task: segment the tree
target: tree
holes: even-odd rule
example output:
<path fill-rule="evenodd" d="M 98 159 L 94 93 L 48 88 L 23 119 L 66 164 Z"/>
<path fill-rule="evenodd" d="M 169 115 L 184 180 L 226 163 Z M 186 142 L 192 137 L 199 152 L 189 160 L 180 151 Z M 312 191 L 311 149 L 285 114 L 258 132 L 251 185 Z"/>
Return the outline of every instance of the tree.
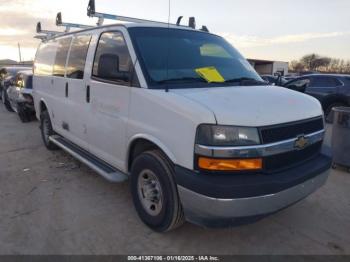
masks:
<path fill-rule="evenodd" d="M 305 66 L 308 70 L 315 71 L 322 67 L 328 67 L 331 61 L 331 59 L 327 57 L 321 57 L 320 55 L 314 54 L 303 56 L 300 62 Z"/>
<path fill-rule="evenodd" d="M 304 64 L 299 61 L 295 60 L 293 60 L 292 62 L 291 60 L 290 67 L 291 71 L 300 72 L 304 71 L 305 69 L 305 68 Z"/>

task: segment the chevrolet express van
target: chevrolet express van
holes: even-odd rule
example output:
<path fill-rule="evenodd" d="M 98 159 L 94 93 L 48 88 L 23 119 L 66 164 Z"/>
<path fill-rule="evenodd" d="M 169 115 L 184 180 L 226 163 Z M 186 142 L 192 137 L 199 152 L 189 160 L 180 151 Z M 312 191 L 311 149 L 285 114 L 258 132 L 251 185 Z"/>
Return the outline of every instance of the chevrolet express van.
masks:
<path fill-rule="evenodd" d="M 243 56 L 221 37 L 210 33 L 180 26 L 140 23 L 130 23 L 97 27 L 56 36 L 42 42 L 36 54 L 33 79 L 35 108 L 41 124 L 41 132 L 44 143 L 49 150 L 63 149 L 110 181 L 119 182 L 129 179 L 134 204 L 142 221 L 153 230 L 163 232 L 176 228 L 186 220 L 207 227 L 219 227 L 254 221 L 285 208 L 303 199 L 321 187 L 327 180 L 332 160 L 321 152 L 325 131 L 322 107 L 316 99 L 294 91 L 274 86 L 267 86 Z"/>

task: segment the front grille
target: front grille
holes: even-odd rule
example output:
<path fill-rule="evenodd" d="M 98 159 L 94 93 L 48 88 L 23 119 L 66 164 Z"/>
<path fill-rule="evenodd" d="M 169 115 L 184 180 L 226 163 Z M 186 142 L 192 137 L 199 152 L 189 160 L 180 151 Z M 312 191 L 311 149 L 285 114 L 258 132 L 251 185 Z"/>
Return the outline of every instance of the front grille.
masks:
<path fill-rule="evenodd" d="M 281 169 L 286 169 L 298 164 L 299 164 L 312 158 L 316 156 L 320 153 L 322 145 L 322 141 L 311 145 L 306 148 L 302 150 L 298 150 L 292 151 L 286 153 L 270 156 L 265 158 L 264 161 L 264 170 L 268 172 L 275 172 L 283 170 Z"/>
<path fill-rule="evenodd" d="M 280 125 L 265 127 L 260 128 L 260 132 L 263 145 L 264 144 L 272 143 L 294 138 L 304 134 L 310 134 L 324 129 L 323 118 L 317 118 L 315 119 L 307 120 L 298 122 L 294 122 Z"/>

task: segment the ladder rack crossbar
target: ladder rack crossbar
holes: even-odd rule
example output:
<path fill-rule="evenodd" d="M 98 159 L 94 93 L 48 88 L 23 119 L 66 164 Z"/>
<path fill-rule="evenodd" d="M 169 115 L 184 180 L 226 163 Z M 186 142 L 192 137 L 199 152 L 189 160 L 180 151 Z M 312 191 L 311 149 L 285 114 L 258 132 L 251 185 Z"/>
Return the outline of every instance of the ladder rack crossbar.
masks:
<path fill-rule="evenodd" d="M 75 23 L 71 23 L 63 22 L 62 19 L 62 14 L 63 13 L 59 12 L 56 17 L 56 26 L 59 26 L 66 27 L 66 31 L 69 31 L 70 28 L 78 28 L 83 29 L 92 28 L 92 26 L 80 24 Z"/>
<path fill-rule="evenodd" d="M 153 24 L 168 25 L 179 26 L 179 25 L 163 22 L 151 20 L 135 18 L 132 17 L 122 16 L 111 14 L 96 12 L 95 7 L 95 1 L 93 0 L 89 0 L 89 2 L 87 10 L 87 15 L 90 17 L 94 17 L 99 18 L 97 25 L 102 27 L 104 20 L 105 19 L 110 20 L 114 20 L 123 22 L 138 23 L 148 23 Z M 189 26 L 181 26 L 186 28 Z"/>

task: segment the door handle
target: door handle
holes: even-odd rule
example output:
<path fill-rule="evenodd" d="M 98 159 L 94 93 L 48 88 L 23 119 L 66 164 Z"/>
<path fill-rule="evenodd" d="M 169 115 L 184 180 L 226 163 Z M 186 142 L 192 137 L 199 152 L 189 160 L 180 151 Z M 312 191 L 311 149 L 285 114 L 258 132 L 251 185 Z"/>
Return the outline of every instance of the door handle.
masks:
<path fill-rule="evenodd" d="M 66 83 L 65 88 L 65 97 L 68 97 L 69 93 L 69 89 L 68 91 L 69 86 L 68 83 Z"/>
<path fill-rule="evenodd" d="M 86 87 L 86 102 L 89 103 L 90 103 L 90 87 L 88 84 Z"/>

